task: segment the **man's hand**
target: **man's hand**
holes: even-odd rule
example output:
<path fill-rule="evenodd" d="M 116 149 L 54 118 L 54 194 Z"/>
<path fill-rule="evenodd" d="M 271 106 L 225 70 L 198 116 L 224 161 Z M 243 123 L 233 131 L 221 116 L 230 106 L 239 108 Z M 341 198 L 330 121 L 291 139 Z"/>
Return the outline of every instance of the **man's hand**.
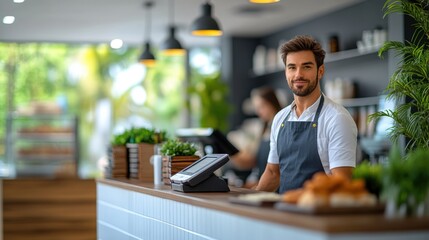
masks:
<path fill-rule="evenodd" d="M 266 191 L 273 192 L 277 190 L 279 186 L 280 182 L 280 173 L 279 164 L 273 164 L 267 163 L 266 169 L 265 170 L 258 184 L 255 189 L 255 190 L 262 191 Z"/>

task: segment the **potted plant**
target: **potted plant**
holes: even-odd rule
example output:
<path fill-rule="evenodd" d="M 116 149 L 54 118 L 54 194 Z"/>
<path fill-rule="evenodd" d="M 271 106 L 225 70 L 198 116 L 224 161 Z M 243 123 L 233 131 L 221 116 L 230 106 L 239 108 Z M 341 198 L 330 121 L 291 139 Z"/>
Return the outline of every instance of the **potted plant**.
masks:
<path fill-rule="evenodd" d="M 385 16 L 395 13 L 401 13 L 410 17 L 414 22 L 413 26 L 415 30 L 410 41 L 401 42 L 395 41 L 387 41 L 378 52 L 380 57 L 389 50 L 393 50 L 401 59 L 399 66 L 393 74 L 386 89 L 387 97 L 402 103 L 396 109 L 378 112 L 370 116 L 370 119 L 378 119 L 382 117 L 392 118 L 395 124 L 390 129 L 389 134 L 393 142 L 397 144 L 400 137 L 405 137 L 406 142 L 403 157 L 398 149 L 393 150 L 397 153 L 389 155 L 389 161 L 383 172 L 383 193 L 386 197 L 387 202 L 386 215 L 391 216 L 418 215 L 422 212 L 428 212 L 429 193 L 429 168 L 429 117 L 429 9 L 427 0 L 387 0 L 384 6 Z M 421 206 L 427 209 L 417 210 Z"/>
<path fill-rule="evenodd" d="M 395 123 L 389 133 L 394 143 L 402 136 L 406 136 L 407 142 L 405 149 L 408 150 L 420 147 L 429 148 L 429 63 L 429 9 L 426 0 L 418 0 L 414 1 L 406 0 L 387 0 L 384 6 L 385 12 L 385 16 L 395 13 L 402 13 L 411 17 L 416 22 L 413 26 L 415 30 L 411 41 L 402 42 L 394 41 L 387 41 L 378 52 L 380 57 L 389 50 L 394 50 L 402 59 L 398 67 L 391 77 L 386 90 L 388 98 L 398 101 L 406 101 L 402 105 L 393 110 L 389 110 L 378 112 L 370 116 L 370 119 L 378 119 L 382 117 L 388 117 L 393 119 Z"/>
<path fill-rule="evenodd" d="M 153 178 L 153 168 L 150 164 L 150 157 L 158 152 L 157 149 L 159 143 L 161 143 L 167 139 L 165 131 L 146 128 L 135 128 L 124 131 L 123 133 L 113 135 L 111 145 L 108 149 L 109 161 L 109 165 L 106 170 L 107 175 L 111 177 L 121 177 L 134 178 L 147 181 L 151 181 Z"/>
<path fill-rule="evenodd" d="M 163 144 L 160 150 L 162 157 L 162 177 L 164 184 L 169 185 L 171 184 L 170 177 L 180 171 L 194 162 L 200 158 L 199 156 L 195 154 L 197 150 L 193 144 L 188 142 L 184 142 L 177 139 L 170 139 Z"/>

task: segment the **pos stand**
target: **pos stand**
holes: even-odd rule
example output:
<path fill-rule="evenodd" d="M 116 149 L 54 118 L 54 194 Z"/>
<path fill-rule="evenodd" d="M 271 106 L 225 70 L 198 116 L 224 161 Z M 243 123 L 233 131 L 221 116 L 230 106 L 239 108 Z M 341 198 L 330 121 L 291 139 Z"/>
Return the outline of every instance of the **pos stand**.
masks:
<path fill-rule="evenodd" d="M 208 178 L 198 183 L 194 186 L 192 186 L 186 183 L 176 183 L 172 182 L 171 185 L 173 190 L 183 192 L 229 192 L 230 190 L 226 181 L 212 173 Z"/>

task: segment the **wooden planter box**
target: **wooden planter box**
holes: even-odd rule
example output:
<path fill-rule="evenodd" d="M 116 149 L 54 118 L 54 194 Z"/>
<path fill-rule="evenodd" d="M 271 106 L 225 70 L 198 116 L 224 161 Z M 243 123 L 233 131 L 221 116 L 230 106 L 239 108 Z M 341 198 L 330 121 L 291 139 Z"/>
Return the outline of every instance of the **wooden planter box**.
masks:
<path fill-rule="evenodd" d="M 127 150 L 126 146 L 109 146 L 108 149 L 108 165 L 105 170 L 105 177 L 110 178 L 127 178 L 128 176 L 128 161 Z"/>
<path fill-rule="evenodd" d="M 127 144 L 128 156 L 129 166 L 128 164 L 129 174 L 129 179 L 138 179 L 147 182 L 153 182 L 154 173 L 153 172 L 153 167 L 150 162 L 150 158 L 154 155 L 156 144 L 138 143 L 140 144 Z"/>
<path fill-rule="evenodd" d="M 194 162 L 200 159 L 200 157 L 196 155 L 192 155 L 194 156 L 162 156 L 162 179 L 164 184 L 167 185 L 171 185 L 170 177 L 180 171 Z"/>
<path fill-rule="evenodd" d="M 150 162 L 150 158 L 155 154 L 155 144 L 140 143 L 139 145 L 138 143 L 138 160 L 139 164 L 138 175 L 138 179 L 143 181 L 152 182 L 153 182 L 154 176 L 153 166 Z"/>

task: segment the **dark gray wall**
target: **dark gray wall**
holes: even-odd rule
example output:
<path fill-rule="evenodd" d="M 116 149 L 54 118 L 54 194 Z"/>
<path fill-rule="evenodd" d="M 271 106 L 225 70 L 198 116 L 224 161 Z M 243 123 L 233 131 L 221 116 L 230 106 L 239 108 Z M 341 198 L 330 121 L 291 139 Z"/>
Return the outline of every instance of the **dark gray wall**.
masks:
<path fill-rule="evenodd" d="M 339 37 L 339 42 L 340 50 L 344 50 L 356 48 L 356 41 L 361 39 L 362 30 L 371 30 L 378 26 L 387 29 L 387 21 L 383 17 L 383 11 L 382 11 L 384 0 L 367 0 L 349 7 L 326 15 L 317 17 L 313 19 L 295 26 L 283 29 L 262 39 L 262 44 L 272 47 L 276 46 L 282 40 L 287 40 L 293 38 L 294 36 L 304 34 L 313 36 L 326 48 L 329 37 L 334 34 Z"/>
<path fill-rule="evenodd" d="M 356 42 L 361 39 L 363 30 L 371 30 L 377 27 L 388 29 L 387 20 L 383 18 L 383 8 L 384 0 L 368 0 L 355 5 L 330 14 L 318 17 L 314 19 L 280 31 L 264 38 L 260 42 L 266 46 L 276 47 L 279 42 L 293 38 L 294 36 L 303 34 L 314 36 L 327 50 L 328 40 L 331 35 L 337 35 L 339 39 L 339 46 L 341 51 L 356 48 Z M 326 64 L 326 73 L 323 81 L 328 81 L 338 77 L 350 79 L 356 83 L 357 89 L 357 97 L 366 97 L 379 95 L 387 85 L 388 81 L 387 60 L 381 59 L 375 54 Z"/>
<path fill-rule="evenodd" d="M 288 88 L 282 71 L 259 76 L 255 76 L 251 74 L 253 54 L 254 50 L 259 44 L 276 49 L 280 41 L 288 40 L 299 34 L 312 35 L 321 42 L 325 49 L 329 38 L 333 33 L 339 37 L 339 50 L 356 49 L 356 41 L 361 40 L 362 30 L 371 30 L 377 27 L 381 27 L 389 30 L 387 19 L 383 19 L 383 8 L 384 0 L 368 0 L 323 16 L 315 16 L 315 18 L 291 27 L 286 28 L 262 38 L 224 37 L 222 51 L 224 55 L 223 62 L 224 68 L 223 73 L 226 80 L 230 85 L 230 101 L 233 106 L 233 112 L 230 117 L 230 128 L 234 130 L 247 117 L 241 111 L 241 104 L 249 95 L 251 89 L 264 85 L 269 85 L 282 88 L 292 96 Z M 338 77 L 347 78 L 357 83 L 357 97 L 378 96 L 387 86 L 389 76 L 387 60 L 382 60 L 375 54 L 371 54 L 338 62 L 326 63 L 326 74 L 322 82 Z"/>
<path fill-rule="evenodd" d="M 222 71 L 223 79 L 227 81 L 230 88 L 229 101 L 232 107 L 232 111 L 229 118 L 230 128 L 233 129 L 240 125 L 245 117 L 241 109 L 241 105 L 244 99 L 248 97 L 250 92 L 255 86 L 255 84 L 249 81 L 250 70 L 252 65 L 254 48 L 255 49 L 260 43 L 259 39 L 234 37 L 227 37 L 222 40 Z"/>

